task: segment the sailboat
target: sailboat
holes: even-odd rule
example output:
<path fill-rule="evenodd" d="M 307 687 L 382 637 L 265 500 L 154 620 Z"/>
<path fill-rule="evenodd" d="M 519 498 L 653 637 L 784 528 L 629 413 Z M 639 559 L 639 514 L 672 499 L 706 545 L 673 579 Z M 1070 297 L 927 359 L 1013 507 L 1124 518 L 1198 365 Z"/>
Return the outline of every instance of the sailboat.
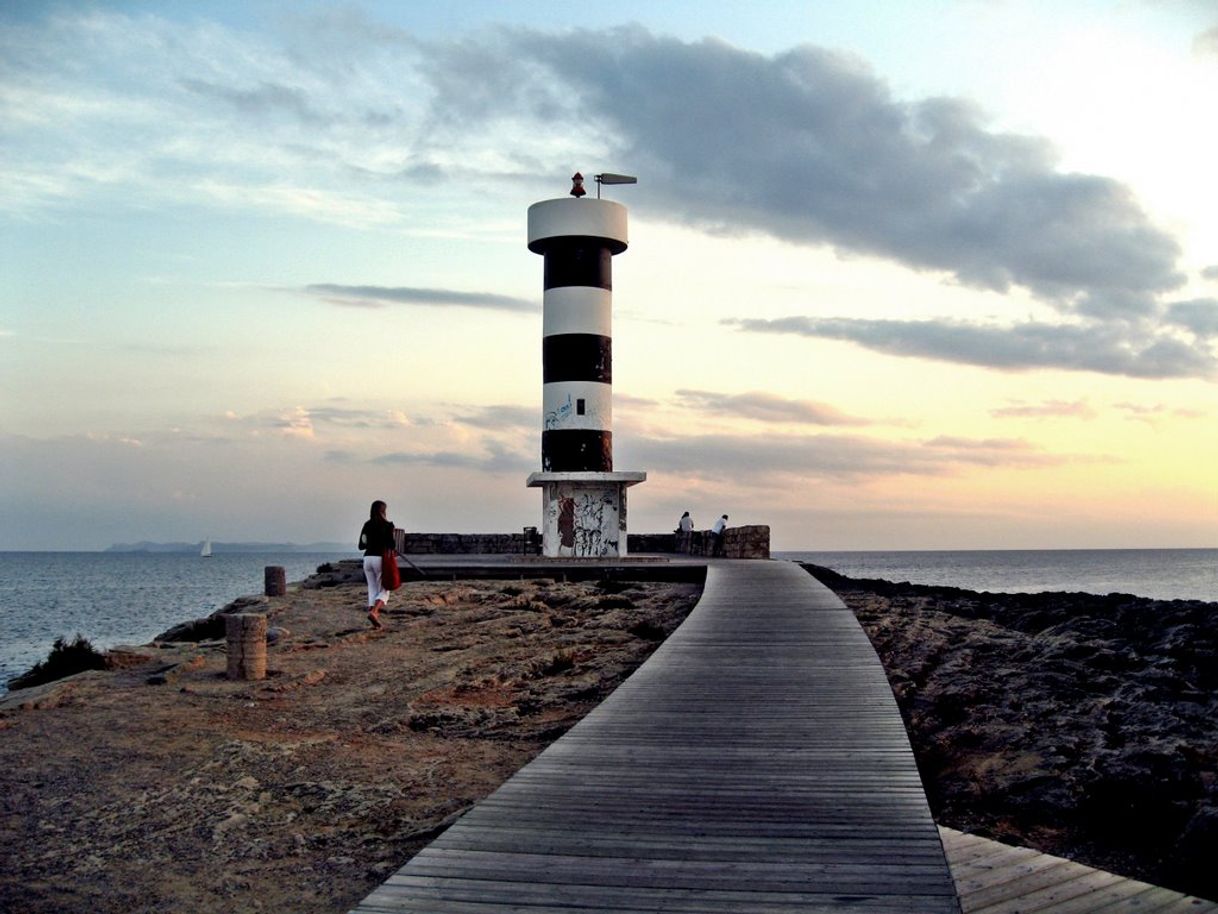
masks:
<path fill-rule="evenodd" d="M 210 539 L 206 539 L 203 543 L 200 554 L 201 557 L 212 557 L 212 544 Z"/>

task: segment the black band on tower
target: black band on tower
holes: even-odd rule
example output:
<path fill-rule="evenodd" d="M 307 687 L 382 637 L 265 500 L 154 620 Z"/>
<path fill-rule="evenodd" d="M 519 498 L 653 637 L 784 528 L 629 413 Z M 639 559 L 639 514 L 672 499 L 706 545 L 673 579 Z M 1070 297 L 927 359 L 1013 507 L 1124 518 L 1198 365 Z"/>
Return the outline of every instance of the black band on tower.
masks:
<path fill-rule="evenodd" d="M 612 432 L 597 430 L 573 430 L 550 430 L 542 432 L 542 469 L 546 472 L 612 472 Z"/>
<path fill-rule="evenodd" d="M 544 255 L 544 290 L 568 286 L 583 286 L 612 290 L 611 252 L 604 239 L 576 236 L 566 236 L 548 240 Z"/>
<path fill-rule="evenodd" d="M 594 334 L 557 334 L 543 338 L 543 383 L 566 381 L 588 381 L 608 384 L 612 383 L 611 337 Z"/>

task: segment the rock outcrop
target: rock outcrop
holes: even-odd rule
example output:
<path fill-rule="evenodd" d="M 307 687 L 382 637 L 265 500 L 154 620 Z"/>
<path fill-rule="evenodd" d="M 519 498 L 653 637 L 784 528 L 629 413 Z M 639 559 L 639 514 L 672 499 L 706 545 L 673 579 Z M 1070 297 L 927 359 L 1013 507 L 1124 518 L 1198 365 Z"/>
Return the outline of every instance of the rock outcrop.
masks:
<path fill-rule="evenodd" d="M 1157 601 L 1124 594 L 1094 595 L 1078 593 L 999 594 L 843 577 L 825 568 L 805 566 L 854 610 L 879 652 L 908 728 L 936 820 L 949 826 L 1028 846 L 1203 897 L 1218 898 L 1218 686 L 1218 604 L 1195 601 Z"/>

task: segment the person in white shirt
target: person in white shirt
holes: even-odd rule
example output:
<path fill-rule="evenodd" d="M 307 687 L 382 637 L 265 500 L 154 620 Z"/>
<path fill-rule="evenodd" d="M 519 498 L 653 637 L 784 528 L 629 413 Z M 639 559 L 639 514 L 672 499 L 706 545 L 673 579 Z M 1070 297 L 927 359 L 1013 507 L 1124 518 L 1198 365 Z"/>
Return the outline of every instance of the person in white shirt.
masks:
<path fill-rule="evenodd" d="M 712 539 L 712 557 L 721 557 L 723 554 L 723 535 L 727 525 L 728 515 L 724 514 L 718 519 L 714 523 L 710 531 Z"/>
<path fill-rule="evenodd" d="M 691 551 L 692 533 L 694 526 L 690 512 L 686 510 L 681 517 L 676 532 L 676 552 L 688 555 Z"/>

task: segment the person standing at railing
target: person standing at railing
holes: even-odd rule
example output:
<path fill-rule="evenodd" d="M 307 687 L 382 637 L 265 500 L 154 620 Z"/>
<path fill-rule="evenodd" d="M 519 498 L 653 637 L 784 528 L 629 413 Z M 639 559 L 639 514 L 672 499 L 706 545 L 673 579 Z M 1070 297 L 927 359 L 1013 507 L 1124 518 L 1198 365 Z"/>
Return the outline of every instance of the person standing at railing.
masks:
<path fill-rule="evenodd" d="M 689 511 L 685 511 L 681 517 L 676 532 L 676 552 L 682 554 L 687 554 L 691 553 L 692 534 L 694 527 L 693 521 Z"/>
<path fill-rule="evenodd" d="M 712 542 L 712 557 L 723 557 L 723 546 L 724 532 L 727 527 L 728 515 L 724 514 L 714 522 L 710 531 Z"/>

